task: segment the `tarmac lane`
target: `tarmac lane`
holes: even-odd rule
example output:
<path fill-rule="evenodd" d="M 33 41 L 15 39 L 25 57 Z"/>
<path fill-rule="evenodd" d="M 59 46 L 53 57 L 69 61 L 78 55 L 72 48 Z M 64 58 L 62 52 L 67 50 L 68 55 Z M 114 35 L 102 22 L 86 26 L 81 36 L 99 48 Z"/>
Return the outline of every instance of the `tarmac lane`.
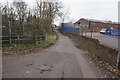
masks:
<path fill-rule="evenodd" d="M 87 52 L 76 48 L 74 43 L 73 43 L 71 39 L 70 39 L 66 36 L 64 36 L 59 33 L 58 34 L 59 38 L 55 45 L 52 46 L 39 52 L 30 54 L 22 55 L 3 55 L 3 78 L 101 78 L 101 76 L 97 73 L 102 73 L 100 74 L 104 75 L 103 72 L 99 72 L 99 69 L 94 65 L 91 66 L 89 59 L 83 54 Z"/>

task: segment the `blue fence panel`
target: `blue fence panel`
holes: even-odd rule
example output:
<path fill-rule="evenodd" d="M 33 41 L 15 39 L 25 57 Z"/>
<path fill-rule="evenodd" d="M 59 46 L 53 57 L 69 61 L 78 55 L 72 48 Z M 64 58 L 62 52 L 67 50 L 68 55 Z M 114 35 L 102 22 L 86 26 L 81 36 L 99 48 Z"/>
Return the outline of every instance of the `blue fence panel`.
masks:
<path fill-rule="evenodd" d="M 106 34 L 107 35 L 116 36 L 120 36 L 120 29 L 106 29 L 105 35 Z"/>
<path fill-rule="evenodd" d="M 118 30 L 116 29 L 112 29 L 111 32 L 112 37 L 113 36 L 117 36 L 118 34 Z"/>
<path fill-rule="evenodd" d="M 117 34 L 117 36 L 120 36 L 120 29 L 116 30 L 118 31 Z"/>
<path fill-rule="evenodd" d="M 114 36 L 120 36 L 120 29 L 112 29 L 111 31 L 111 35 Z"/>
<path fill-rule="evenodd" d="M 79 32 L 79 28 L 71 28 L 63 27 L 59 29 L 61 30 L 59 31 L 64 32 Z"/>
<path fill-rule="evenodd" d="M 107 35 L 111 35 L 111 29 L 106 29 L 105 35 L 106 34 Z"/>

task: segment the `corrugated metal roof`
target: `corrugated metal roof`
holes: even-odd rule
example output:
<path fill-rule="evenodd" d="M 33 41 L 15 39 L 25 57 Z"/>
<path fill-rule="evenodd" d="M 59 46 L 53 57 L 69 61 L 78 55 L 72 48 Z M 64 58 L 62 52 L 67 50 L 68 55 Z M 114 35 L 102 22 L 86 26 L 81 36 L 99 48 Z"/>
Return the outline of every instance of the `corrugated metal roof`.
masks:
<path fill-rule="evenodd" d="M 106 23 L 116 24 L 120 24 L 120 23 L 111 21 L 110 20 L 108 21 L 102 20 L 98 20 L 85 18 L 81 18 L 79 21 L 82 19 L 89 21 L 97 22 Z M 78 22 L 77 20 L 76 24 Z"/>

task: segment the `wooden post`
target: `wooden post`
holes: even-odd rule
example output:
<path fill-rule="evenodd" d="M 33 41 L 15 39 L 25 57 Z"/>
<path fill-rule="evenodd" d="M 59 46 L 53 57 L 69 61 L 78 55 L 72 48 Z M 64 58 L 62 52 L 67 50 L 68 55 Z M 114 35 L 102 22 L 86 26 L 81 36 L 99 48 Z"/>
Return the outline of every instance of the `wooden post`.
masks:
<path fill-rule="evenodd" d="M 120 71 L 120 37 L 118 35 L 118 50 L 117 63 L 117 67 Z M 118 29 L 120 29 L 120 0 L 118 3 Z M 120 80 L 120 75 L 118 73 L 118 80 Z"/>
<path fill-rule="evenodd" d="M 89 27 L 91 35 L 90 37 L 92 38 L 92 32 L 91 21 L 89 21 Z"/>
<path fill-rule="evenodd" d="M 10 20 L 10 14 L 9 3 L 7 1 L 8 10 L 8 14 L 9 22 L 8 20 L 9 24 L 8 22 L 9 26 L 9 33 L 10 45 L 12 43 L 11 40 L 11 20 L 10 22 L 11 18 Z"/>
<path fill-rule="evenodd" d="M 12 43 L 11 38 L 11 30 L 10 19 L 9 22 L 9 33 L 10 45 Z"/>

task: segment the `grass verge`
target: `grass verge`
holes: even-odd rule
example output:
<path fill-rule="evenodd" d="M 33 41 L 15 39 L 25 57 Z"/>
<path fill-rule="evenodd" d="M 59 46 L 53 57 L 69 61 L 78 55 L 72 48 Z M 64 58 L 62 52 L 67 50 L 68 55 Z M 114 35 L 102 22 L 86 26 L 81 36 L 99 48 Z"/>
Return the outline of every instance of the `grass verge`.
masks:
<path fill-rule="evenodd" d="M 66 36 L 67 36 L 72 39 L 76 46 L 76 47 L 85 51 L 89 51 L 88 52 L 87 56 L 91 57 L 91 59 L 92 59 L 98 64 L 101 66 L 105 67 L 107 69 L 112 72 L 116 74 L 119 74 L 120 76 L 120 69 L 119 71 L 116 65 L 118 51 L 114 49 L 110 48 L 99 43 L 100 42 L 96 39 L 93 39 L 82 36 L 77 35 L 70 33 L 61 33 Z"/>

